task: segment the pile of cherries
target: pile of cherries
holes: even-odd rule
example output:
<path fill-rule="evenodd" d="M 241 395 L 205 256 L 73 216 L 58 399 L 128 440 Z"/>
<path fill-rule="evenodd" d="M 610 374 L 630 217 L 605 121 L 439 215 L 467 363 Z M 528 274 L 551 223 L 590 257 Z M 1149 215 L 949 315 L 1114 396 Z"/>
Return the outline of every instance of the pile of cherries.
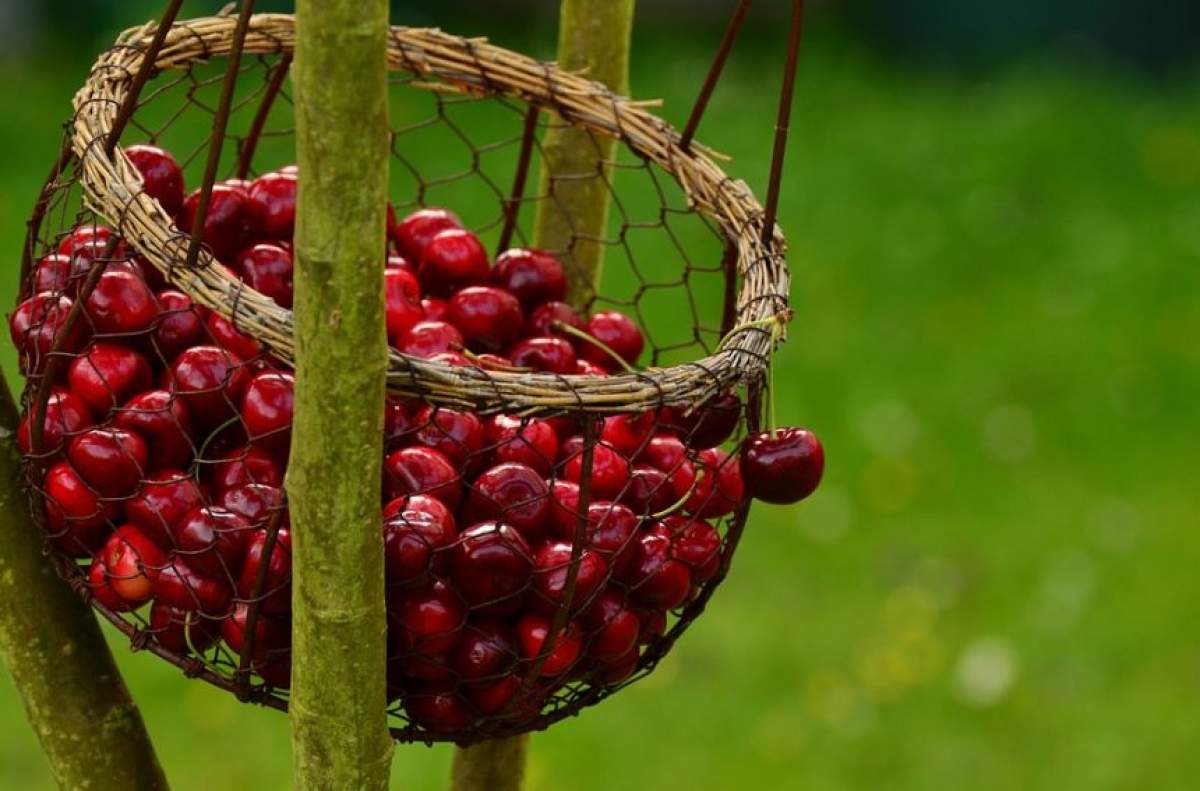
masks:
<path fill-rule="evenodd" d="M 792 503 L 815 490 L 824 464 L 820 445 L 809 431 L 790 429 L 752 436 L 735 453 L 725 449 L 741 421 L 743 405 L 732 391 L 693 411 L 671 408 L 602 418 L 487 416 L 410 400 L 387 401 L 382 514 L 388 597 L 389 689 L 415 724 L 433 731 L 455 732 L 491 721 L 519 721 L 536 716 L 550 696 L 570 681 L 614 686 L 635 672 L 643 649 L 665 632 L 668 613 L 686 604 L 722 568 L 722 536 L 713 525 L 752 497 Z M 75 227 L 32 273 L 32 294 L 11 315 L 10 328 L 33 393 L 50 377 L 40 438 L 26 413 L 18 440 L 37 475 L 51 541 L 60 553 L 84 560 L 93 597 L 115 612 L 131 612 L 149 605 L 146 630 L 159 644 L 178 654 L 205 652 L 221 641 L 269 685 L 287 687 L 290 673 L 290 527 L 283 490 L 293 414 L 293 374 L 229 321 L 193 303 L 108 229 L 99 225 Z M 490 262 L 481 242 L 446 209 L 423 209 L 398 220 L 390 208 L 385 287 L 387 334 L 394 348 L 417 357 L 493 370 L 605 375 L 637 364 L 645 342 L 636 324 L 618 311 L 582 316 L 565 303 L 567 283 L 561 262 L 546 252 L 512 248 Z M 292 307 L 292 250 L 297 178 L 295 167 L 214 186 L 202 238 L 223 266 L 286 309 Z M 184 195 L 184 178 L 172 155 L 151 145 L 126 148 L 149 194 L 188 231 L 194 222 L 199 193 Z M 82 320 L 54 346 L 76 299 L 83 298 Z M 89 294 L 79 292 L 95 266 L 103 268 Z"/>

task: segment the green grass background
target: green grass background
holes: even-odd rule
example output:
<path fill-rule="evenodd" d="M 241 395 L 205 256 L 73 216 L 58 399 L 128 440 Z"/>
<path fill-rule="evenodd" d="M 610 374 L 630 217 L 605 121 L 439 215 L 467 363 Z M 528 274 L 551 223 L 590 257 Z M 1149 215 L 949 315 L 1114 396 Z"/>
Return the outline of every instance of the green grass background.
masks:
<path fill-rule="evenodd" d="M 757 506 L 730 577 L 706 614 L 653 676 L 535 739 L 529 789 L 687 788 L 925 789 L 1185 789 L 1200 771 L 1200 644 L 1194 618 L 1200 587 L 1200 463 L 1200 76 L 1159 83 L 1098 68 L 1034 61 L 971 78 L 877 61 L 835 35 L 817 32 L 804 51 L 780 220 L 791 241 L 796 318 L 777 362 L 779 420 L 816 429 L 829 450 L 826 480 L 820 492 L 795 509 Z M 176 789 L 288 788 L 291 768 L 286 718 L 243 705 L 114 639 L 114 649 Z M 58 145 L 57 131 L 87 64 L 77 55 L 0 64 L 1 238 L 6 254 L 0 298 L 11 305 L 25 217 Z M 733 158 L 727 168 L 763 193 L 780 52 L 765 38 L 739 50 L 700 134 Z M 633 85 L 638 97 L 663 97 L 665 118 L 682 123 L 715 40 L 657 35 L 637 41 Z M 7 675 L 0 675 L 0 788 L 48 789 L 50 778 Z M 439 788 L 448 770 L 449 748 L 398 747 L 394 767 L 396 788 Z M 645 280 L 669 281 L 678 274 L 661 232 L 636 247 Z M 430 135 L 418 154 L 431 170 L 462 158 L 455 138 Z M 626 299 L 635 281 L 620 253 L 610 259 L 608 293 Z M 664 304 L 653 307 L 652 332 L 678 332 L 681 315 Z M 658 197 L 633 183 L 623 188 L 633 213 L 657 208 Z M 476 197 L 447 194 L 446 200 L 470 215 Z M 496 131 L 480 119 L 466 130 L 482 142 Z M 697 301 L 712 300 L 711 286 L 696 284 Z M 12 353 L 2 356 L 12 382 Z"/>

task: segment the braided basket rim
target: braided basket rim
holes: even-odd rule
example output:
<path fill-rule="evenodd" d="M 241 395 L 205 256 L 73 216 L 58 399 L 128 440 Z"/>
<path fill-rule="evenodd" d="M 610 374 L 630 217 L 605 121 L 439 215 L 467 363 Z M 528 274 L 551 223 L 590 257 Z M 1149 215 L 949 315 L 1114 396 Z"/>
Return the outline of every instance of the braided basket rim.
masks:
<path fill-rule="evenodd" d="M 727 243 L 736 247 L 738 272 L 744 277 L 738 295 L 735 327 L 716 352 L 693 362 L 604 377 L 494 371 L 427 361 L 390 350 L 387 378 L 391 395 L 420 398 L 445 406 L 529 415 L 566 411 L 602 413 L 642 411 L 669 404 L 695 406 L 734 384 L 755 382 L 764 374 L 777 336 L 764 325 L 788 316 L 789 272 L 785 257 L 786 241 L 776 225 L 770 245 L 762 242 L 764 211 L 746 184 L 725 174 L 706 147 L 694 144 L 685 152 L 678 131 L 635 101 L 612 93 L 600 83 L 475 38 L 457 37 L 437 29 L 393 26 L 388 33 L 388 70 L 411 72 L 472 95 L 513 97 L 557 115 L 568 123 L 623 142 L 633 151 L 672 176 L 695 209 L 714 220 Z M 239 280 L 202 247 L 196 268 L 184 267 L 189 238 L 143 189 L 139 173 L 119 146 L 108 156 L 104 144 L 156 28 L 150 24 L 123 31 L 112 48 L 100 56 L 73 102 L 75 113 L 70 126 L 71 146 L 80 163 L 84 205 L 117 226 L 118 232 L 173 285 L 259 341 L 286 364 L 294 366 L 293 314 Z M 234 17 L 209 17 L 177 22 L 170 30 L 154 66 L 159 70 L 176 68 L 230 54 L 237 22 Z M 286 14 L 252 15 L 243 48 L 247 54 L 292 53 L 295 47 L 294 16 Z M 411 87 L 436 89 L 418 82 Z"/>

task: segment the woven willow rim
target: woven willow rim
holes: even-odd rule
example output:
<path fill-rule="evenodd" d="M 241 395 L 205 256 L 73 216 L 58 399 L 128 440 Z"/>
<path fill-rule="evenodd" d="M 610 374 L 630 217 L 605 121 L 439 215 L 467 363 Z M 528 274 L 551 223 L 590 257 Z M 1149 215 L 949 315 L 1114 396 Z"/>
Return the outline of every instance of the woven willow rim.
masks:
<path fill-rule="evenodd" d="M 771 245 L 762 244 L 763 210 L 746 184 L 728 177 L 699 144 L 684 152 L 677 130 L 629 99 L 612 94 L 603 85 L 474 38 L 452 36 L 435 29 L 390 28 L 387 67 L 439 80 L 439 85 L 413 84 L 423 89 L 450 88 L 478 96 L 511 96 L 558 115 L 570 124 L 625 142 L 633 151 L 672 175 L 697 210 L 711 218 L 737 250 L 737 267 L 744 278 L 737 302 L 737 328 L 715 353 L 694 362 L 606 377 L 501 372 L 430 362 L 391 351 L 388 370 L 388 391 L 400 396 L 419 397 L 442 405 L 526 414 L 566 410 L 613 412 L 643 410 L 666 404 L 698 404 L 734 384 L 752 382 L 764 373 L 774 338 L 764 327 L 772 317 L 786 315 L 790 278 L 785 259 L 786 242 L 776 227 Z M 155 30 L 153 24 L 124 31 L 113 49 L 101 55 L 74 101 L 72 148 L 81 163 L 85 205 L 117 226 L 120 234 L 179 289 L 257 339 L 286 364 L 294 364 L 293 314 L 238 280 L 202 248 L 197 268 L 184 266 L 189 239 L 154 199 L 144 193 L 138 173 L 120 147 L 109 157 L 103 146 Z M 236 21 L 233 17 L 209 17 L 175 24 L 169 32 L 155 64 L 158 69 L 180 68 L 231 52 Z M 262 14 L 251 17 L 243 51 L 250 54 L 289 53 L 294 49 L 295 29 L 292 15 Z"/>

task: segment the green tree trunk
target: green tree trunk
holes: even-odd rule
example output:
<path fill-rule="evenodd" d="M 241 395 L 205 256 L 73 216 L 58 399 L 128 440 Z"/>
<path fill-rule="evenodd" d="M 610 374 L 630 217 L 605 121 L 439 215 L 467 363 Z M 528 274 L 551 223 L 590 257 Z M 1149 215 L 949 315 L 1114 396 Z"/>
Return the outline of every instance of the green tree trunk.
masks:
<path fill-rule="evenodd" d="M 389 140 L 386 60 L 387 0 L 300 0 L 297 4 L 297 35 L 294 67 L 297 151 L 300 179 L 295 244 L 296 402 L 287 488 L 293 529 L 293 677 L 290 703 L 296 789 L 386 789 L 393 746 L 386 724 L 386 624 L 380 507 L 383 412 L 387 351 L 384 320 L 383 276 Z"/>
<path fill-rule="evenodd" d="M 134 789 L 154 791 L 168 787 L 139 712 L 129 695 L 96 620 L 80 598 L 60 579 L 43 551 L 43 540 L 29 516 L 28 505 L 20 486 L 20 455 L 15 440 L 19 416 L 6 382 L 0 373 L 0 548 L 0 654 L 23 700 L 27 716 L 40 741 L 56 783 L 63 789 Z"/>
<path fill-rule="evenodd" d="M 585 308 L 595 295 L 605 247 L 594 240 L 606 237 L 609 206 L 610 163 L 618 141 L 564 126 L 557 126 L 548 132 L 542 146 L 543 155 L 540 180 L 540 195 L 550 196 L 539 202 L 533 241 L 536 247 L 563 251 L 570 287 L 569 301 L 577 308 Z M 563 0 L 561 7 L 557 63 L 563 69 L 580 71 L 620 95 L 627 95 L 634 0 Z"/>

